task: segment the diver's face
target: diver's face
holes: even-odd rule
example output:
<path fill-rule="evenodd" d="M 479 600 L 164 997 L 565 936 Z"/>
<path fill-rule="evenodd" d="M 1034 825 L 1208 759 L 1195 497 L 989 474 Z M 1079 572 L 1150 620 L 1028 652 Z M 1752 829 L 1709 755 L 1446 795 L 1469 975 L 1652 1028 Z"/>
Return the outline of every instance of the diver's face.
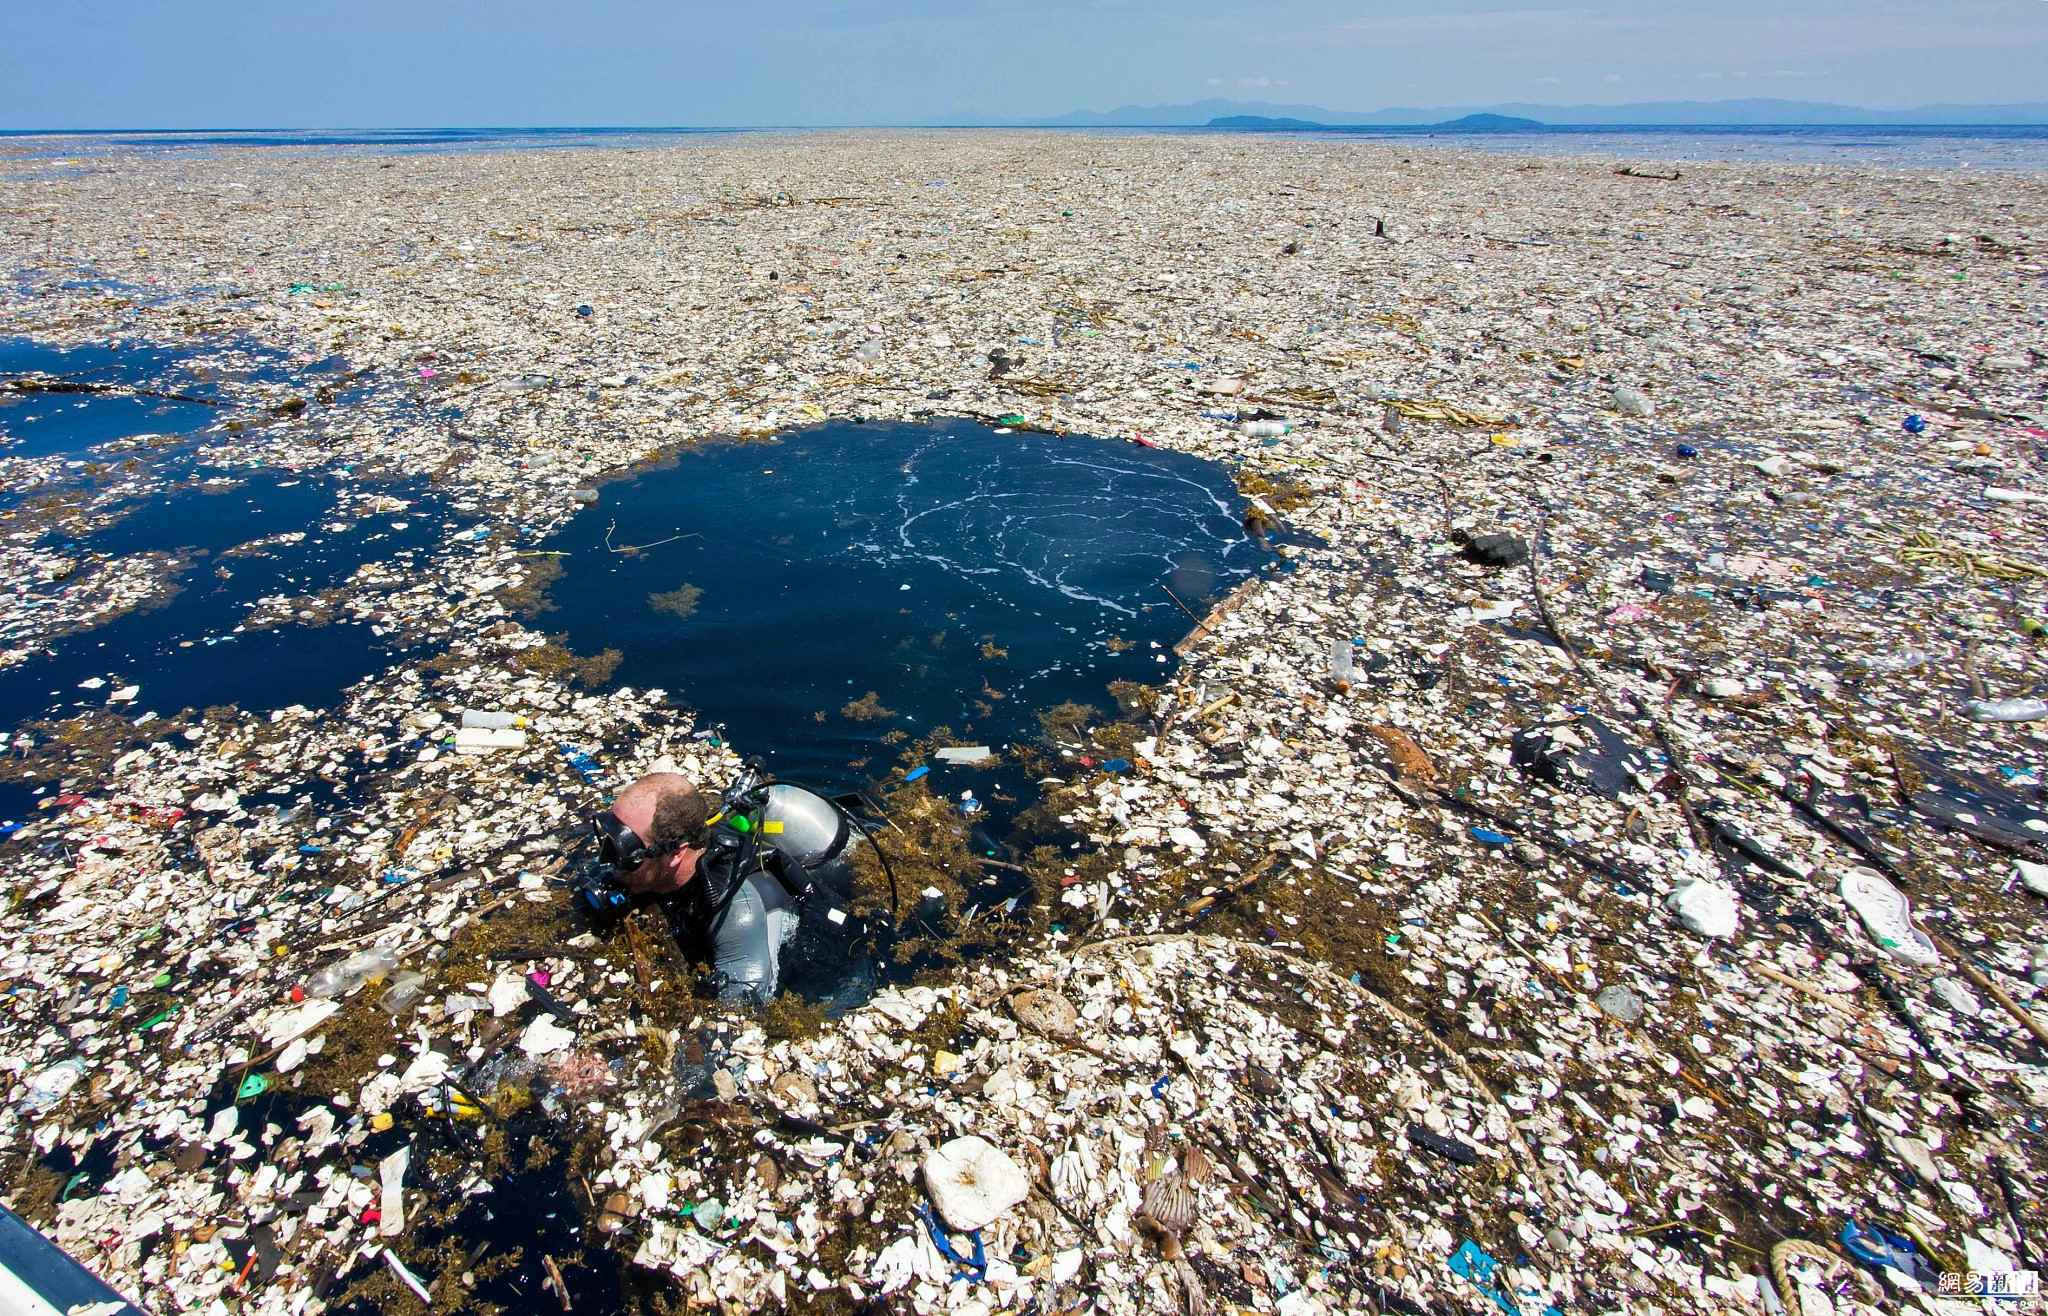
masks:
<path fill-rule="evenodd" d="M 647 894 L 661 894 L 679 890 L 694 878 L 702 850 L 686 847 L 666 857 L 650 857 L 631 870 L 619 872 L 619 881 L 630 891 Z M 620 799 L 612 811 L 614 817 L 644 841 L 653 826 L 653 805 L 639 800 Z"/>

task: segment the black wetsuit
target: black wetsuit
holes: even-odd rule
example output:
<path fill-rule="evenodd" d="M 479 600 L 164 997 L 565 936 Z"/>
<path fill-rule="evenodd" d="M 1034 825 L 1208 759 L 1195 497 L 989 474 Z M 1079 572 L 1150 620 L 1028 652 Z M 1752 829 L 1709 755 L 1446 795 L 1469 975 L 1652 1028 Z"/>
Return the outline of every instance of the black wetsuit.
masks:
<path fill-rule="evenodd" d="M 850 894 L 851 870 L 837 861 L 803 873 L 784 868 L 787 880 L 770 870 L 781 858 L 765 845 L 752 857 L 746 847 L 723 847 L 707 853 L 699 860 L 696 879 L 665 902 L 670 919 L 688 956 L 713 964 L 720 999 L 766 1003 L 781 986 L 783 953 L 806 927 L 821 924 L 839 934 L 854 930 L 842 907 Z M 801 902 L 795 893 L 810 884 L 816 889 Z"/>

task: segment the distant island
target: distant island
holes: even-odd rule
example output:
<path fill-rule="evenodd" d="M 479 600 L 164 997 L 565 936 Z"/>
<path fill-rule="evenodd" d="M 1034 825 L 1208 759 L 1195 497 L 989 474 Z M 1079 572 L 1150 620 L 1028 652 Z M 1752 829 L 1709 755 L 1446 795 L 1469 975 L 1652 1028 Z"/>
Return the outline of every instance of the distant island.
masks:
<path fill-rule="evenodd" d="M 1250 115 L 1235 115 L 1212 118 L 1206 127 L 1214 128 L 1260 130 L 1327 130 L 1329 126 L 1322 123 L 1299 119 Z"/>
<path fill-rule="evenodd" d="M 1220 119 L 1210 119 L 1207 126 L 1213 129 L 1253 129 L 1270 133 L 1279 129 L 1295 129 L 1299 131 L 1315 131 L 1329 127 L 1326 123 L 1312 123 L 1306 119 L 1269 119 L 1264 115 L 1226 115 Z"/>
<path fill-rule="evenodd" d="M 1345 111 L 1320 105 L 1208 98 L 1180 104 L 1126 105 L 1105 111 L 1083 110 L 1029 118 L 957 116 L 942 121 L 946 126 L 1135 127 L 1225 127 L 1309 130 L 1367 127 L 1432 128 L 1476 113 L 1531 119 L 1546 127 L 1575 126 L 1641 127 L 1646 126 L 1931 126 L 2048 125 L 2048 102 L 1995 105 L 1928 104 L 1908 108 L 1878 110 L 1842 104 L 1774 99 L 1642 102 L 1579 105 L 1502 102 L 1429 107 L 1392 107 L 1366 112 Z M 1284 122 L 1260 125 L 1260 119 Z"/>
<path fill-rule="evenodd" d="M 1491 113 L 1476 113 L 1430 126 L 1441 130 L 1467 132 L 1511 132 L 1541 130 L 1546 126 L 1540 120 Z"/>
<path fill-rule="evenodd" d="M 1335 125 L 1303 119 L 1252 115 L 1231 115 L 1211 118 L 1206 126 L 1212 128 L 1264 131 L 1343 131 L 1351 125 Z M 1541 130 L 1546 126 L 1539 120 L 1489 113 L 1477 113 L 1442 122 L 1419 126 L 1448 132 L 1513 132 Z"/>

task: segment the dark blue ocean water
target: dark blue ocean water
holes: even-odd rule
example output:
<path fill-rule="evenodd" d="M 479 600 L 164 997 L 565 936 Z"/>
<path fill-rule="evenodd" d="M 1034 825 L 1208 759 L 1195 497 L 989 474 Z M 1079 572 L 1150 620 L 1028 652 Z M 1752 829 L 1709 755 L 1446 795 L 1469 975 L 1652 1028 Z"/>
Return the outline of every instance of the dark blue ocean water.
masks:
<path fill-rule="evenodd" d="M 23 337 L 0 338 L 0 381 L 34 377 L 84 385 L 138 388 L 203 401 L 190 401 L 115 393 L 0 393 L 0 456 L 38 457 L 56 455 L 110 460 L 115 454 L 90 450 L 141 435 L 194 439 L 225 418 L 238 386 L 289 383 L 309 390 L 336 378 L 343 364 L 337 359 L 297 366 L 287 353 L 245 340 L 177 347 L 145 340 L 124 340 L 59 348 Z"/>
<path fill-rule="evenodd" d="M 234 407 L 106 394 L 0 394 L 0 455 L 66 457 L 120 467 L 105 493 L 69 465 L 52 482 L 0 490 L 0 530 L 40 527 L 36 545 L 81 564 L 69 580 L 7 581 L 7 608 L 18 618 L 91 586 L 92 564 L 153 552 L 173 559 L 172 591 L 153 606 L 42 644 L 24 661 L 0 669 L 0 734 L 24 721 L 106 706 L 109 692 L 131 683 L 142 687 L 134 702 L 114 707 L 125 714 L 235 704 L 257 712 L 296 703 L 320 706 L 397 656 L 397 640 L 355 623 L 242 630 L 252 604 L 264 597 L 309 595 L 343 582 L 364 562 L 418 560 L 449 525 L 447 511 L 421 482 L 368 483 L 339 471 L 211 466 L 194 449 Z M 308 362 L 243 339 L 172 345 L 132 339 L 65 348 L 14 337 L 0 341 L 0 380 L 32 376 L 134 387 L 234 403 L 247 385 L 286 385 L 307 391 L 344 378 L 347 363 L 335 358 Z M 78 535 L 66 521 L 39 522 L 34 500 L 47 495 L 88 501 L 101 528 Z M 0 643 L 22 643 L 0 630 Z"/>
<path fill-rule="evenodd" d="M 619 682 L 661 689 L 730 729 L 733 740 L 787 779 L 844 789 L 886 777 L 899 756 L 887 733 L 917 738 L 945 725 L 958 743 L 1000 746 L 1037 735 L 1037 713 L 1069 699 L 1114 712 L 1105 685 L 1116 678 L 1158 683 L 1171 671 L 1170 646 L 1192 627 L 1166 590 L 1196 610 L 1274 557 L 1241 529 L 1242 502 L 1223 468 L 1186 455 L 1100 439 L 1000 432 L 959 420 L 932 424 L 822 424 L 767 443 L 717 443 L 685 451 L 669 465 L 603 486 L 600 499 L 544 545 L 568 553 L 545 629 L 565 629 L 578 653 L 620 648 Z M 934 767 L 935 790 L 1028 793 L 1017 771 Z M 859 721 L 842 711 L 872 691 L 885 715 Z M 630 555 L 606 551 L 614 547 L 680 538 Z"/>
<path fill-rule="evenodd" d="M 181 559 L 176 591 L 164 602 L 83 632 L 58 638 L 26 661 L 0 670 L 0 730 L 25 721 L 106 706 L 109 692 L 131 683 L 142 687 L 136 699 L 116 711 L 168 713 L 226 703 L 259 712 L 299 702 L 314 707 L 330 703 L 348 685 L 393 660 L 400 646 L 396 636 L 378 637 L 366 626 L 346 622 L 317 628 L 300 625 L 237 633 L 254 602 L 273 595 L 307 595 L 341 583 L 366 561 L 414 561 L 434 544 L 447 520 L 441 508 L 412 486 L 389 486 L 385 491 L 413 503 L 401 512 L 368 512 L 339 502 L 342 485 L 330 478 L 261 470 L 141 501 L 111 527 L 79 538 L 50 535 L 47 546 L 82 559 L 161 551 Z M 222 551 L 277 536 L 304 535 L 224 557 Z M 60 582 L 42 587 L 53 593 L 67 588 Z"/>
<path fill-rule="evenodd" d="M 1526 133 L 1460 132 L 1431 127 L 1388 126 L 1342 127 L 1277 134 L 1402 143 L 1526 155 L 1580 155 L 1686 161 L 1762 161 L 1923 169 L 1978 168 L 2048 170 L 2048 125 L 1557 125 Z M 743 133 L 808 131 L 783 128 L 506 127 L 502 128 L 390 130 L 184 130 L 41 134 L 20 131 L 0 132 L 16 160 L 35 162 L 139 151 L 215 151 L 248 148 L 425 153 L 666 145 Z M 1115 128 L 1044 127 L 1024 130 L 1122 135 L 1241 135 L 1252 130 L 1178 126 Z"/>

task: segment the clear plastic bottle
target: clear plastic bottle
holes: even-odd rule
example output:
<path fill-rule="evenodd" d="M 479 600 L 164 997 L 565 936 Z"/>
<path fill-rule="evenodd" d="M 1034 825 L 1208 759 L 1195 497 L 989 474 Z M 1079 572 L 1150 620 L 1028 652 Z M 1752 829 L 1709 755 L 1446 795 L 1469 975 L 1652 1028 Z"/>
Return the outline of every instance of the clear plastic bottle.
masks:
<path fill-rule="evenodd" d="M 2031 698 L 2017 698 L 2000 700 L 1970 700 L 1965 703 L 1965 715 L 1974 721 L 2007 722 L 2015 723 L 2048 720 L 2048 701 Z"/>
<path fill-rule="evenodd" d="M 1290 433 L 1293 427 L 1290 423 L 1276 420 L 1252 420 L 1241 423 L 1240 432 L 1249 437 L 1258 438 L 1278 438 Z"/>
<path fill-rule="evenodd" d="M 461 728 L 472 729 L 497 730 L 515 728 L 525 728 L 530 724 L 524 716 L 502 711 L 466 710 L 461 714 Z"/>
<path fill-rule="evenodd" d="M 306 996 L 323 999 L 344 996 L 366 981 L 384 976 L 397 966 L 400 958 L 393 948 L 379 946 L 364 949 L 323 967 L 308 978 L 305 984 Z"/>
<path fill-rule="evenodd" d="M 1331 642 L 1329 655 L 1331 679 L 1341 687 L 1347 688 L 1355 678 L 1354 647 L 1350 639 L 1341 639 Z"/>
<path fill-rule="evenodd" d="M 1909 671 L 1925 665 L 1933 660 L 1933 654 L 1921 649 L 1907 649 L 1896 652 L 1878 653 L 1852 659 L 1857 664 L 1872 671 L 1884 673 L 1895 673 Z"/>

